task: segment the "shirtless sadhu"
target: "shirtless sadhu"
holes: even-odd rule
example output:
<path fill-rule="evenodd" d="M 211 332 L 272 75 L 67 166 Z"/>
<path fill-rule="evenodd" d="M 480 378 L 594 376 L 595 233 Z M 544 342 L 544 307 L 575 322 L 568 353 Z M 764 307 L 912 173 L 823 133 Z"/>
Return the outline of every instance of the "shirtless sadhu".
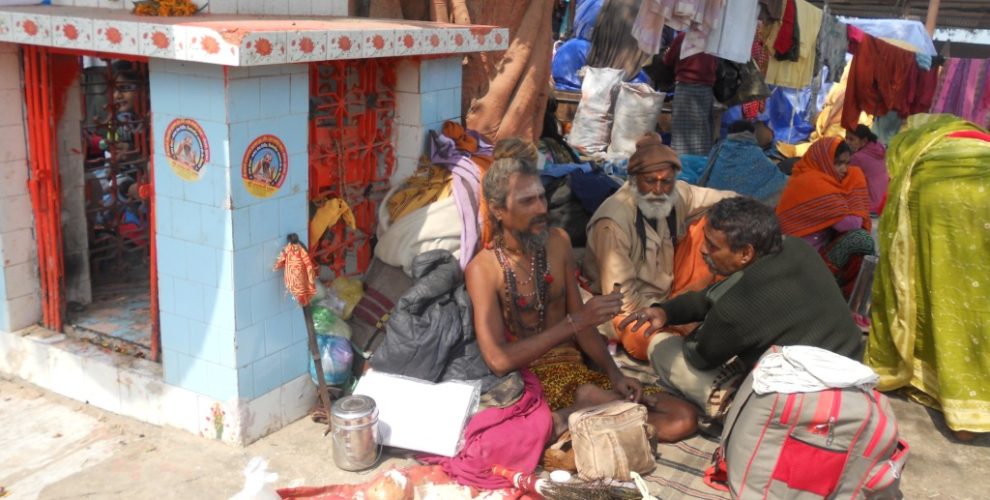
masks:
<path fill-rule="evenodd" d="M 620 312 L 622 302 L 621 293 L 596 296 L 582 304 L 576 278 L 576 265 L 569 238 L 562 230 L 549 227 L 547 199 L 531 154 L 498 158 L 489 168 L 482 184 L 492 231 L 492 238 L 466 268 L 467 289 L 473 304 L 476 335 L 485 362 L 494 373 L 501 375 L 517 370 L 529 369 L 541 381 L 548 404 L 554 413 L 555 435 L 564 429 L 568 415 L 577 409 L 620 399 L 641 402 L 649 408 L 649 422 L 655 426 L 660 441 L 677 441 L 694 433 L 697 425 L 697 410 L 688 402 L 664 393 L 645 394 L 638 380 L 623 375 L 608 352 L 604 339 L 595 328 Z M 590 369 L 582 361 L 582 351 L 599 370 Z"/>

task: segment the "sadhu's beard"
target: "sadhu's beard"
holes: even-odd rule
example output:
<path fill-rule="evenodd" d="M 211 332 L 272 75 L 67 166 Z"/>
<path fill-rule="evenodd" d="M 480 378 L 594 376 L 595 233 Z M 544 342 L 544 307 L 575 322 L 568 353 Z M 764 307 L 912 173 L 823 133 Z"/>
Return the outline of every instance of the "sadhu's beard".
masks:
<path fill-rule="evenodd" d="M 512 234 L 526 253 L 531 254 L 545 248 L 550 235 L 548 225 L 550 219 L 546 216 L 537 216 L 532 219 L 526 229 L 520 230 L 513 230 Z M 544 229 L 538 232 L 534 232 L 533 228 L 540 224 L 544 224 Z"/>
<path fill-rule="evenodd" d="M 646 218 L 657 220 L 665 219 L 670 214 L 673 209 L 678 196 L 676 189 L 666 195 L 660 194 L 643 194 L 636 189 L 636 200 L 637 206 Z"/>

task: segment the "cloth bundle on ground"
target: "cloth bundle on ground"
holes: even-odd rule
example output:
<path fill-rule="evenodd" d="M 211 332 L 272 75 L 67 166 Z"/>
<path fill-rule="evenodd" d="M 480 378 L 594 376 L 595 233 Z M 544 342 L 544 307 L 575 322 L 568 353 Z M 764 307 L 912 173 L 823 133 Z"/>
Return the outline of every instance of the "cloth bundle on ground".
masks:
<path fill-rule="evenodd" d="M 503 377 L 496 377 L 484 362 L 474 334 L 472 305 L 464 284 L 463 273 L 453 255 L 443 250 L 433 250 L 417 256 L 412 263 L 413 284 L 399 299 L 387 323 L 385 339 L 370 361 L 372 367 L 379 371 L 431 381 L 456 380 L 481 380 L 483 393 L 503 382 Z"/>
<path fill-rule="evenodd" d="M 714 146 L 709 156 L 707 167 L 698 180 L 697 185 L 717 189 L 734 191 L 741 195 L 752 197 L 772 207 L 775 206 L 788 179 L 765 154 L 756 141 L 755 135 L 749 131 L 732 134 Z"/>
<path fill-rule="evenodd" d="M 909 118 L 905 130 L 891 142 L 887 157 L 891 171 L 890 198 L 880 221 L 879 241 L 882 255 L 876 271 L 873 293 L 872 328 L 867 347 L 866 362 L 880 374 L 879 390 L 889 390 L 910 386 L 918 391 L 920 402 L 942 411 L 949 429 L 990 433 L 990 366 L 986 363 L 990 355 L 990 291 L 986 279 L 990 274 L 990 197 L 986 196 L 990 180 L 990 136 L 977 126 L 949 115 L 916 115 Z"/>
<path fill-rule="evenodd" d="M 377 230 L 379 241 L 374 254 L 386 264 L 402 267 L 410 276 L 412 259 L 420 253 L 435 249 L 444 249 L 456 255 L 463 269 L 479 248 L 480 192 L 480 180 L 483 172 L 492 161 L 492 147 L 475 132 L 468 130 L 453 122 L 445 122 L 442 134 L 431 130 L 429 138 L 429 160 L 432 173 L 438 165 L 450 171 L 450 187 L 443 186 L 438 180 L 412 181 L 413 187 L 422 185 L 424 192 L 418 195 L 405 184 L 393 188 L 378 209 L 379 224 Z M 400 218 L 391 217 L 392 209 L 412 201 L 424 205 L 412 211 L 410 206 L 404 209 Z M 448 190 L 453 194 L 450 198 L 441 196 Z M 460 224 L 450 224 L 450 220 L 460 220 Z M 398 196 L 400 201 L 393 201 Z"/>
<path fill-rule="evenodd" d="M 320 486 L 303 486 L 282 488 L 276 491 L 281 499 L 310 500 L 352 500 L 356 498 L 373 498 L 377 500 L 403 500 L 411 498 L 473 499 L 482 493 L 475 488 L 459 486 L 439 465 L 413 465 L 399 469 L 392 468 L 375 475 L 372 479 L 356 484 L 344 484 Z M 485 492 L 484 498 L 492 500 L 514 500 L 528 498 L 521 492 L 511 488 Z M 443 495 L 438 497 L 429 495 Z"/>

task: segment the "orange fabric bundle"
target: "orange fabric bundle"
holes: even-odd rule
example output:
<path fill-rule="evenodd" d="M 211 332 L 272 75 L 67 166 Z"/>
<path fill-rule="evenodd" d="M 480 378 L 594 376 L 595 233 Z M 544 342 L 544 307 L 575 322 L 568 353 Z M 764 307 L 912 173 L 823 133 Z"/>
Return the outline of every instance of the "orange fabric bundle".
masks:
<path fill-rule="evenodd" d="M 832 137 L 825 137 L 815 142 L 795 165 L 791 177 L 782 194 L 776 210 L 783 233 L 800 237 L 807 236 L 828 228 L 850 215 L 859 216 L 863 221 L 863 229 L 869 231 L 871 227 L 869 196 L 865 176 L 858 167 L 849 167 L 846 176 L 840 180 L 834 165 L 835 153 L 843 139 Z"/>

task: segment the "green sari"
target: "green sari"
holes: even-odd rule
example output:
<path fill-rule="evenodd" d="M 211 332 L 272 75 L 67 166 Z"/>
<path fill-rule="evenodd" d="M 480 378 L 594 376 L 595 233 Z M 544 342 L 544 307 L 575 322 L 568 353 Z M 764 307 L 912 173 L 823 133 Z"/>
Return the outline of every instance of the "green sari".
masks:
<path fill-rule="evenodd" d="M 908 121 L 905 128 L 890 144 L 887 163 L 892 178 L 887 196 L 889 200 L 879 224 L 880 260 L 873 285 L 872 326 L 864 360 L 880 374 L 879 390 L 891 390 L 907 386 L 914 388 L 919 401 L 942 411 L 951 430 L 990 432 L 990 143 L 979 139 L 947 137 L 958 131 L 982 131 L 978 126 L 950 115 L 914 115 Z"/>

